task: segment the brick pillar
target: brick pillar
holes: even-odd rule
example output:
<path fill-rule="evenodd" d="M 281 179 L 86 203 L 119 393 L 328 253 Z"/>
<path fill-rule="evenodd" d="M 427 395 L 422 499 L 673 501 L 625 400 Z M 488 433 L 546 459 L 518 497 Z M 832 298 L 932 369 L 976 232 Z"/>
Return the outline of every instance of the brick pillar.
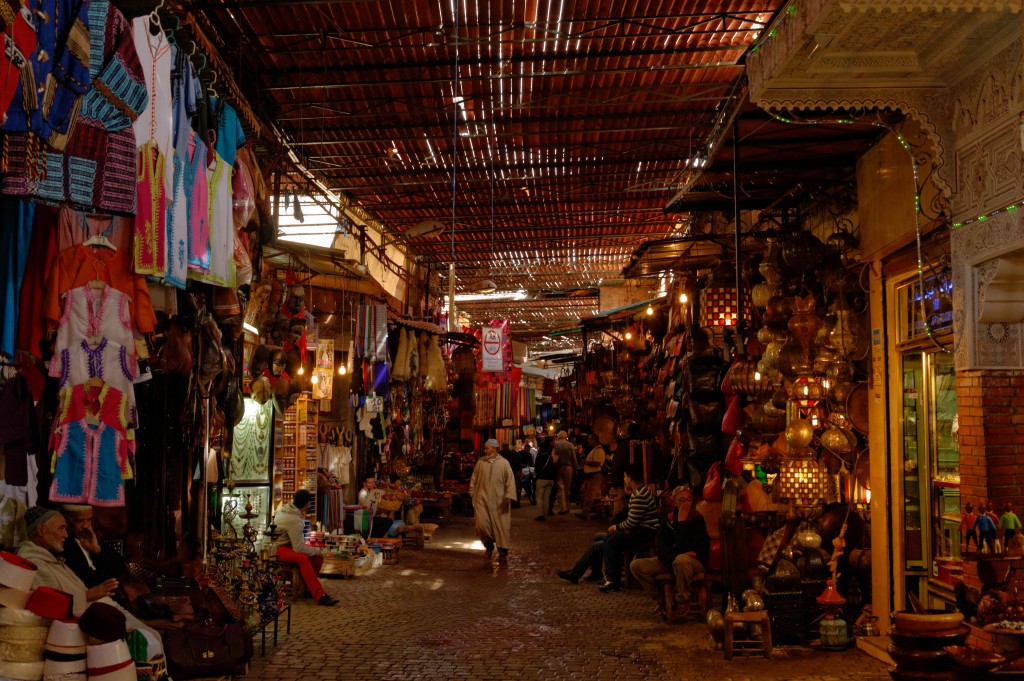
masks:
<path fill-rule="evenodd" d="M 990 500 L 994 505 L 998 516 L 1004 503 L 1009 502 L 1018 510 L 1024 502 L 1024 434 L 1024 371 L 959 371 L 956 379 L 959 421 L 961 504 Z"/>

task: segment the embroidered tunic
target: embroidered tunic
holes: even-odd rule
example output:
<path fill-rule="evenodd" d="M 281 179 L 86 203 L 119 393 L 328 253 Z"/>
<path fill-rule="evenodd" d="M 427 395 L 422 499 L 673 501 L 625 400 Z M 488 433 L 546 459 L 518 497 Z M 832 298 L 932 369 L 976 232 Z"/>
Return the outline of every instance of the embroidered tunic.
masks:
<path fill-rule="evenodd" d="M 208 273 L 190 273 L 191 278 L 218 286 L 233 288 L 236 286 L 236 270 L 233 256 L 234 248 L 234 227 L 231 177 L 232 167 L 214 150 L 213 159 L 213 170 L 209 172 L 209 200 L 208 221 L 210 232 L 210 264 Z"/>
<path fill-rule="evenodd" d="M 138 365 L 134 354 L 134 348 L 112 342 L 105 338 L 101 338 L 98 343 L 92 345 L 83 337 L 78 342 L 66 347 L 55 346 L 55 353 L 49 364 L 49 376 L 59 379 L 59 389 L 64 389 L 77 387 L 93 379 L 99 379 L 119 391 L 126 399 L 129 426 L 134 429 L 138 426 L 134 387 L 134 381 L 139 375 Z"/>
<path fill-rule="evenodd" d="M 171 195 L 173 175 L 173 116 L 171 72 L 172 61 L 171 46 L 162 32 L 152 35 L 148 14 L 132 20 L 132 32 L 136 49 L 145 77 L 149 100 L 148 106 L 134 123 L 136 144 L 139 148 L 138 163 L 139 170 L 137 199 L 135 267 L 137 273 L 164 276 L 167 268 L 167 199 Z"/>
<path fill-rule="evenodd" d="M 127 431 L 127 402 L 125 394 L 100 380 L 98 389 L 80 385 L 62 392 L 60 408 L 50 442 L 52 452 L 51 469 L 54 475 L 49 495 L 51 501 L 65 503 L 85 503 L 96 506 L 124 506 L 123 477 L 128 468 Z"/>
<path fill-rule="evenodd" d="M 197 100 L 202 96 L 201 83 L 195 75 L 186 53 L 172 46 L 172 60 L 173 140 L 174 148 L 171 199 L 168 207 L 167 224 L 168 262 L 165 279 L 168 284 L 181 288 L 186 286 L 190 259 L 191 205 L 195 188 L 196 164 L 204 159 L 197 158 L 193 144 L 190 152 L 190 144 L 193 134 L 190 125 L 191 116 L 195 113 Z"/>
<path fill-rule="evenodd" d="M 80 98 L 90 87 L 90 41 L 86 1 L 82 0 L 30 0 L 24 3 L 35 21 L 37 43 L 19 72 L 11 69 L 18 77 L 18 85 L 0 128 L 3 132 L 3 155 L 0 159 L 0 192 L 7 196 L 27 198 L 61 195 L 60 191 L 71 179 L 65 176 L 62 154 L 53 154 L 65 150 L 69 132 L 80 108 Z"/>

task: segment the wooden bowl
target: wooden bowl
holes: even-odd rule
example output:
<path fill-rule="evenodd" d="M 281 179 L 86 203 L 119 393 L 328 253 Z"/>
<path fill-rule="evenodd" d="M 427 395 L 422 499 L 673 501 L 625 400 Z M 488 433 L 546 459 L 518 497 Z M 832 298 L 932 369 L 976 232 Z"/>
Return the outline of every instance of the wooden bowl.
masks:
<path fill-rule="evenodd" d="M 892 619 L 896 634 L 908 636 L 928 636 L 955 633 L 963 623 L 963 613 L 955 612 L 951 613 L 934 611 L 927 611 L 920 614 L 902 611 L 892 613 Z"/>
<path fill-rule="evenodd" d="M 947 646 L 943 648 L 954 660 L 958 664 L 966 668 L 973 670 L 988 670 L 998 666 L 1006 662 L 1007 658 L 997 653 L 982 650 L 975 648 L 971 648 L 961 645 Z"/>
<path fill-rule="evenodd" d="M 901 648 L 924 650 L 937 650 L 949 645 L 963 645 L 971 630 L 966 626 L 962 626 L 951 633 L 940 633 L 909 635 L 904 635 L 891 631 L 890 636 L 893 643 Z"/>

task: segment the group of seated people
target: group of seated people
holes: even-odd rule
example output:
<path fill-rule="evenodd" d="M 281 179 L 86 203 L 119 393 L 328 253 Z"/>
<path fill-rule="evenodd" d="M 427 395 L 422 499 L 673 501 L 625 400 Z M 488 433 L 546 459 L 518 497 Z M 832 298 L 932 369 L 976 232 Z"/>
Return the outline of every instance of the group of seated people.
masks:
<path fill-rule="evenodd" d="M 664 511 L 659 514 L 658 501 L 643 480 L 641 466 L 632 464 L 625 467 L 622 484 L 629 497 L 627 506 L 613 517 L 607 531 L 595 534 L 592 541 L 571 569 L 556 571 L 559 577 L 573 583 L 583 580 L 602 583 L 599 588 L 602 593 L 620 591 L 625 558 L 653 541 L 655 545 L 655 556 L 635 558 L 628 567 L 645 592 L 656 604 L 656 613 L 664 614 L 668 605 L 677 615 L 685 615 L 689 607 L 693 582 L 703 576 L 710 549 L 710 540 L 703 516 L 697 513 L 695 495 L 689 487 L 681 486 L 663 495 Z M 674 603 L 666 604 L 658 580 L 663 575 L 674 579 Z"/>

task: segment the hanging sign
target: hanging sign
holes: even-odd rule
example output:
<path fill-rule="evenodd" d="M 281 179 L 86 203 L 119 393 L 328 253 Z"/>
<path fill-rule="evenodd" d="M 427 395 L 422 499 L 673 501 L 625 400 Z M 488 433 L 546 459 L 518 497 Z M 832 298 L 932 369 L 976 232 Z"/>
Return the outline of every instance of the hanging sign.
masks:
<path fill-rule="evenodd" d="M 482 332 L 482 370 L 486 372 L 500 372 L 504 370 L 503 353 L 503 335 L 500 327 L 483 327 Z"/>
<path fill-rule="evenodd" d="M 334 340 L 324 339 L 318 342 L 315 351 L 316 363 L 313 369 L 313 375 L 318 378 L 312 387 L 313 398 L 319 400 L 332 398 L 332 390 L 334 374 Z"/>
<path fill-rule="evenodd" d="M 365 412 L 371 414 L 379 413 L 384 411 L 384 396 L 368 395 L 365 402 Z"/>

